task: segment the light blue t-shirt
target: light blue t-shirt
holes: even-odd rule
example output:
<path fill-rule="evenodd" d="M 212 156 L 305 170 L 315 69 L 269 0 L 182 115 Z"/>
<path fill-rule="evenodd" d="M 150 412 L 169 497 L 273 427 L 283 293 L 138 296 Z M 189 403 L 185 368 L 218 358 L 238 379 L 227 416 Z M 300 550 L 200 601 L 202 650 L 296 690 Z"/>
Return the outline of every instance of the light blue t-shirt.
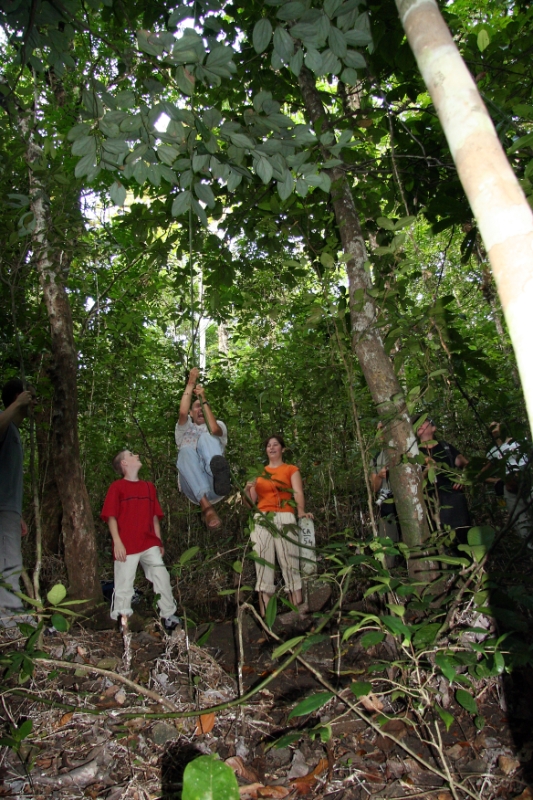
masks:
<path fill-rule="evenodd" d="M 23 484 L 23 450 L 19 432 L 17 427 L 11 422 L 3 439 L 0 443 L 0 511 L 8 511 L 22 514 Z"/>

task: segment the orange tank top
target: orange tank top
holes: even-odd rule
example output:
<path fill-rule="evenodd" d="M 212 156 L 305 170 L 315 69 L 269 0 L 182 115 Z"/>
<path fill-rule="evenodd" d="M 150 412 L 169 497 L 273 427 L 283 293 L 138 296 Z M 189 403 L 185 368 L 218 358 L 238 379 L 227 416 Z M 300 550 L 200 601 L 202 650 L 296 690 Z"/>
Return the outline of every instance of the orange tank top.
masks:
<path fill-rule="evenodd" d="M 292 500 L 294 496 L 291 484 L 291 478 L 293 474 L 299 471 L 298 467 L 287 464 L 283 464 L 278 467 L 273 468 L 266 466 L 263 471 L 270 477 L 259 477 L 256 482 L 255 488 L 258 495 L 258 508 L 263 512 L 286 512 L 295 513 L 295 508 L 287 503 Z"/>

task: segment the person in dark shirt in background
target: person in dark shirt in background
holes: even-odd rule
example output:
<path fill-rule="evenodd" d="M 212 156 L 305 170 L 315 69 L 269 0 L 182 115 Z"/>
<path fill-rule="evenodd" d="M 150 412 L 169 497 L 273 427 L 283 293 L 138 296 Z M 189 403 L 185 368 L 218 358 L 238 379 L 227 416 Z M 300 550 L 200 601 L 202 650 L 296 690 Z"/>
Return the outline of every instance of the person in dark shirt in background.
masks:
<path fill-rule="evenodd" d="M 428 485 L 429 498 L 437 501 L 441 526 L 455 530 L 458 543 L 467 543 L 467 533 L 472 524 L 464 487 L 457 479 L 457 473 L 469 464 L 468 460 L 454 446 L 443 440 L 439 440 L 435 438 L 437 427 L 432 419 L 428 417 L 417 429 L 417 434 L 421 452 L 426 455 L 426 475 L 432 466 L 436 472 L 436 482 Z"/>

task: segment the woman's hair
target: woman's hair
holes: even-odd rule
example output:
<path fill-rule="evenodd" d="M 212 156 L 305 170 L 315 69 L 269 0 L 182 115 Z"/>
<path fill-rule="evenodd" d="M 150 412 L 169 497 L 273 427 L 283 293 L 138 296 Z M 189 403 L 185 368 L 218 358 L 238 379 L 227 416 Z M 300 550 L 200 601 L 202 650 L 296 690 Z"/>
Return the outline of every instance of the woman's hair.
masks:
<path fill-rule="evenodd" d="M 268 444 L 271 439 L 276 439 L 283 449 L 284 448 L 286 447 L 285 442 L 282 436 L 277 434 L 274 434 L 269 436 L 264 440 L 263 447 L 265 451 Z"/>

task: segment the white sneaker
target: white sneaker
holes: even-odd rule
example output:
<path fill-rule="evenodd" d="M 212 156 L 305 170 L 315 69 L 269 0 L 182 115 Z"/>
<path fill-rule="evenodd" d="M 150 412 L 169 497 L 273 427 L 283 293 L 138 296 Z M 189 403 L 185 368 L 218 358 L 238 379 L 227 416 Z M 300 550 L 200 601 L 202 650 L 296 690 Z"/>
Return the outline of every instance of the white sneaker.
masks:
<path fill-rule="evenodd" d="M 162 618 L 163 626 L 168 633 L 172 631 L 179 626 L 181 626 L 181 619 L 173 614 L 166 618 Z"/>

